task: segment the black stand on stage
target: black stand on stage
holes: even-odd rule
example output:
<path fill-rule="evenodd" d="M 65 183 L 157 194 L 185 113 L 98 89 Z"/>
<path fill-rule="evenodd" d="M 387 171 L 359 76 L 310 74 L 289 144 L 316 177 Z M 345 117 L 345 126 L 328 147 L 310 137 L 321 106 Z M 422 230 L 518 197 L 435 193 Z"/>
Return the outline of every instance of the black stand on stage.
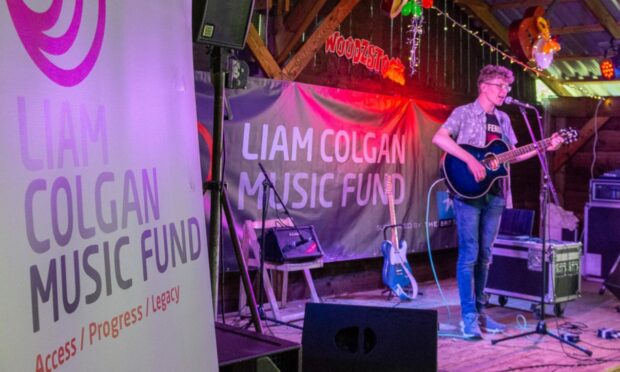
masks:
<path fill-rule="evenodd" d="M 535 330 L 491 341 L 492 345 L 508 340 L 528 336 L 534 334 L 546 335 L 556 339 L 561 342 L 581 351 L 591 357 L 592 351 L 581 347 L 569 341 L 565 340 L 548 330 L 545 320 L 545 296 L 547 292 L 548 272 L 546 257 L 546 224 L 548 205 L 548 195 L 550 191 L 557 206 L 558 203 L 557 196 L 549 175 L 549 169 L 546 160 L 546 147 L 535 145 L 537 153 L 543 173 L 543 179 L 540 196 L 541 210 L 540 232 L 541 238 L 541 245 L 542 281 L 540 303 L 540 319 L 537 324 Z M 533 143 L 537 142 L 530 124 L 524 107 L 519 107 L 521 113 L 527 125 Z M 542 138 L 544 138 L 542 125 L 540 122 L 540 116 L 536 108 L 532 106 L 531 108 L 535 111 L 537 117 Z"/>
<path fill-rule="evenodd" d="M 262 207 L 261 228 L 260 249 L 258 282 L 258 312 L 261 319 L 271 321 L 275 323 L 299 329 L 303 329 L 302 327 L 273 318 L 266 317 L 263 308 L 263 279 L 265 255 L 265 239 L 266 241 L 265 227 L 268 207 L 269 191 L 272 190 L 278 202 L 283 208 L 285 213 L 290 219 L 301 240 L 300 240 L 299 244 L 303 244 L 311 240 L 306 238 L 299 229 L 279 195 L 275 187 L 271 181 L 263 165 L 259 162 L 258 164 L 264 177 L 263 184 Z"/>
<path fill-rule="evenodd" d="M 223 207 L 229 231 L 247 298 L 250 304 L 250 310 L 255 328 L 258 333 L 263 333 L 262 326 L 246 263 L 241 251 L 239 240 L 223 180 L 222 154 L 223 150 L 223 124 L 225 108 L 225 84 L 228 61 L 228 50 L 218 46 L 212 48 L 211 59 L 211 81 L 214 88 L 214 107 L 213 134 L 212 179 L 206 187 L 210 192 L 211 207 L 210 212 L 209 243 L 209 258 L 211 274 L 211 285 L 214 313 L 217 314 L 217 297 L 219 273 L 219 259 L 221 220 L 221 212 Z"/>

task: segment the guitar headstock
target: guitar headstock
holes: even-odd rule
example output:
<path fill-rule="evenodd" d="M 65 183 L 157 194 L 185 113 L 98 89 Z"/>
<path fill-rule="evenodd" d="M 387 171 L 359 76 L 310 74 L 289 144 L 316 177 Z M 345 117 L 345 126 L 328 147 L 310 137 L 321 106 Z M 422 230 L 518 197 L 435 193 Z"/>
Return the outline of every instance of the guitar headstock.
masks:
<path fill-rule="evenodd" d="M 564 128 L 559 130 L 558 132 L 561 137 L 562 137 L 563 141 L 564 144 L 568 144 L 576 141 L 579 137 L 579 131 L 572 127 L 568 127 L 570 128 Z"/>

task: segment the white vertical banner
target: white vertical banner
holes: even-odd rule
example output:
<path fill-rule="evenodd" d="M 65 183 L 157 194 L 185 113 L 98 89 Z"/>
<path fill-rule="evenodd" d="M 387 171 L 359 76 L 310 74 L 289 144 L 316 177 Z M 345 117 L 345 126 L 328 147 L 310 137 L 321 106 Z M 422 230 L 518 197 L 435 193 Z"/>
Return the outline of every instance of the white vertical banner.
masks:
<path fill-rule="evenodd" d="M 0 200 L 1 212 L 0 237 L 0 371 L 214 371 L 218 369 L 199 161 L 192 59 L 191 26 L 191 1 L 47 0 L 0 0 Z"/>

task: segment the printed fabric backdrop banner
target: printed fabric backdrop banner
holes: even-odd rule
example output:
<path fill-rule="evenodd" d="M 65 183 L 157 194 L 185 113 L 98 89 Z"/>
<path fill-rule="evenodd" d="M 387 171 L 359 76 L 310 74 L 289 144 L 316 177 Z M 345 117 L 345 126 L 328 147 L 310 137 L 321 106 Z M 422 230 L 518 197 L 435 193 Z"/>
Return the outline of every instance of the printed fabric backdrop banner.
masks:
<path fill-rule="evenodd" d="M 224 121 L 225 144 L 224 175 L 238 228 L 247 220 L 261 221 L 263 178 L 258 163 L 262 163 L 297 225 L 313 225 L 328 262 L 379 256 L 383 236 L 382 227 L 391 223 L 384 183 L 384 174 L 392 175 L 396 217 L 397 223 L 404 223 L 404 237 L 410 251 L 426 251 L 425 213 L 427 204 L 427 194 L 432 183 L 439 178 L 440 151 L 430 141 L 440 123 L 447 118 L 450 109 L 442 105 L 414 101 L 400 97 L 392 97 L 297 83 L 251 78 L 246 89 L 226 91 L 233 119 Z M 210 177 L 213 106 L 213 90 L 206 73 L 197 72 L 196 76 L 197 104 L 202 150 L 202 169 L 204 178 Z M 429 223 L 432 248 L 456 247 L 450 200 L 445 198 L 445 186 L 441 183 L 432 191 L 443 193 L 430 197 Z M 285 218 L 284 213 L 271 193 L 267 214 L 268 219 Z M 235 267 L 235 257 L 228 248 L 224 260 L 228 268 Z"/>
<path fill-rule="evenodd" d="M 2 249 L 0 255 L 0 371 L 213 371 L 218 370 L 210 289 L 196 119 L 191 37 L 191 1 L 37 1 L 9 0 L 0 2 L 0 121 L 1 125 L 0 182 Z"/>

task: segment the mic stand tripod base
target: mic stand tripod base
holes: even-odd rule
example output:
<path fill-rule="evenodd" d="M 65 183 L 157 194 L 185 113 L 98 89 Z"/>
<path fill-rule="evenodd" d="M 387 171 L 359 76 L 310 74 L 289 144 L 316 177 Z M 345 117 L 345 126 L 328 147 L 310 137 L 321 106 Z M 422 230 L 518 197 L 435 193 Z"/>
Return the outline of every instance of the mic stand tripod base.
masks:
<path fill-rule="evenodd" d="M 303 330 L 303 327 L 273 318 L 267 317 L 262 306 L 262 304 L 260 304 L 258 310 L 260 319 L 263 321 L 267 321 L 297 329 L 302 330 Z"/>
<path fill-rule="evenodd" d="M 516 335 L 510 336 L 504 338 L 493 340 L 491 341 L 492 345 L 508 340 L 531 335 L 536 334 L 547 335 L 558 340 L 559 341 L 583 352 L 589 356 L 592 356 L 592 351 L 581 347 L 572 342 L 568 341 L 549 331 L 544 320 L 540 320 L 537 324 L 535 330 Z"/>

